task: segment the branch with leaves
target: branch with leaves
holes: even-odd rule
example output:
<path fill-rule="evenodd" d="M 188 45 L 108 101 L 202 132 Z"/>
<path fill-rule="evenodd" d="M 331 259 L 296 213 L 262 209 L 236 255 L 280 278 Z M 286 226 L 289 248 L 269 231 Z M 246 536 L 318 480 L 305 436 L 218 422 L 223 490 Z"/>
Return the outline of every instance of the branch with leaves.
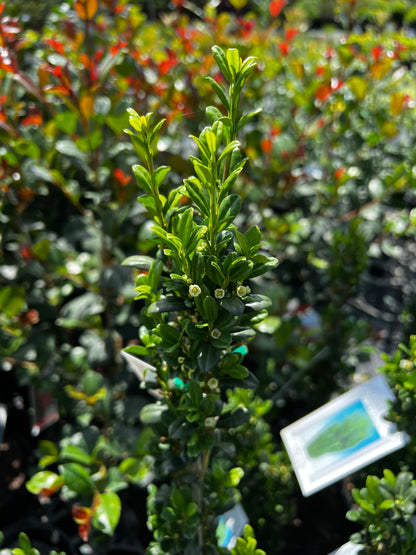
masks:
<path fill-rule="evenodd" d="M 265 317 L 271 301 L 267 296 L 252 293 L 249 282 L 277 265 L 277 260 L 261 253 L 261 232 L 255 225 L 243 232 L 238 230 L 234 222 L 241 209 L 241 197 L 231 191 L 245 164 L 237 134 L 249 120 L 258 114 L 259 109 L 243 115 L 240 110 L 242 90 L 247 79 L 257 65 L 253 57 L 242 60 L 237 49 L 223 50 L 215 45 L 212 54 L 225 79 L 222 83 L 208 77 L 220 103 L 219 107 L 210 106 L 205 111 L 210 125 L 192 138 L 198 148 L 198 156 L 189 156 L 195 173 L 164 195 L 164 183 L 171 168 L 155 164 L 158 136 L 164 121 L 155 122 L 152 114 L 140 115 L 129 109 L 132 143 L 143 164 L 134 165 L 133 170 L 144 193 L 138 199 L 145 207 L 153 220 L 153 237 L 157 250 L 155 258 L 132 256 L 123 263 L 142 269 L 136 283 L 137 297 L 143 304 L 139 334 L 142 345 L 127 347 L 129 354 L 148 357 L 155 368 L 156 380 L 146 384 L 150 388 L 157 388 L 161 400 L 142 409 L 142 420 L 153 427 L 153 433 L 149 447 L 155 462 L 155 483 L 149 489 L 149 526 L 153 531 L 154 539 L 148 553 L 220 553 L 225 551 L 217 547 L 215 533 L 217 517 L 238 499 L 237 486 L 243 473 L 241 469 L 229 468 L 225 446 L 232 430 L 250 419 L 245 407 L 228 410 L 226 391 L 230 388 L 251 388 L 256 386 L 256 377 L 242 364 L 246 344 L 255 334 L 255 325 Z"/>

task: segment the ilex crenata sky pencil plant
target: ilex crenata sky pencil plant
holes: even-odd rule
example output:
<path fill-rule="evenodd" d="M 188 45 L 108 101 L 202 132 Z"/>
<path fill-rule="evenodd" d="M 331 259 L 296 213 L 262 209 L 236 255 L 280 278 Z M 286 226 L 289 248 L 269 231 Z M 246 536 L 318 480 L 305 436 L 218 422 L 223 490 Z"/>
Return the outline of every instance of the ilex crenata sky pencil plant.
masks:
<path fill-rule="evenodd" d="M 216 531 L 218 516 L 238 501 L 238 484 L 244 470 L 232 467 L 227 453 L 233 440 L 229 431 L 249 421 L 249 412 L 242 406 L 232 410 L 227 403 L 227 390 L 235 388 L 251 388 L 256 386 L 256 378 L 243 364 L 246 345 L 255 334 L 255 325 L 266 316 L 270 299 L 251 290 L 250 280 L 262 275 L 277 264 L 277 260 L 261 253 L 261 233 L 256 225 L 240 232 L 234 222 L 240 211 L 241 197 L 233 192 L 233 187 L 246 162 L 241 153 L 238 135 L 240 129 L 260 111 L 241 113 L 241 95 L 245 82 L 257 65 L 254 57 L 242 60 L 237 49 L 224 50 L 214 45 L 213 56 L 224 78 L 221 83 L 207 76 L 219 100 L 218 107 L 208 106 L 205 112 L 209 123 L 194 140 L 199 155 L 189 157 L 195 173 L 167 193 L 165 181 L 171 168 L 157 165 L 157 143 L 164 121 L 158 121 L 154 114 L 141 115 L 129 109 L 130 135 L 141 162 L 132 168 L 143 192 L 137 199 L 147 210 L 153 222 L 152 229 L 156 251 L 154 259 L 141 255 L 129 257 L 124 263 L 141 269 L 137 281 L 137 299 L 142 302 L 139 336 L 141 344 L 127 349 L 130 354 L 145 358 L 156 370 L 146 385 L 157 391 L 158 401 L 145 407 L 141 414 L 143 422 L 153 426 L 149 449 L 154 458 L 154 483 L 149 487 L 148 526 L 153 532 L 154 539 L 147 551 L 152 554 L 228 553 L 227 549 L 218 546 Z M 238 553 L 257 553 L 254 539 L 249 534 L 239 541 Z"/>

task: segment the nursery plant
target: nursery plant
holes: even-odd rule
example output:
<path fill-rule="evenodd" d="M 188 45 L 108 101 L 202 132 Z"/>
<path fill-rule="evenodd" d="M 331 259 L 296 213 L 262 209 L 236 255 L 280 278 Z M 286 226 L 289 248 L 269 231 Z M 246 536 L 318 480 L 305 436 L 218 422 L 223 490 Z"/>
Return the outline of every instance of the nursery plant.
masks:
<path fill-rule="evenodd" d="M 207 77 L 218 97 L 220 107 L 210 106 L 205 110 L 210 123 L 193 140 L 200 153 L 189 156 L 196 174 L 186 178 L 177 188 L 166 191 L 165 180 L 170 168 L 157 165 L 157 144 L 164 121 L 155 121 L 152 114 L 141 115 L 129 108 L 130 135 L 136 152 L 143 162 L 132 167 L 144 193 L 138 199 L 148 212 L 153 222 L 150 239 L 157 249 L 154 257 L 133 254 L 123 264 L 139 268 L 139 274 L 136 281 L 137 299 L 143 306 L 140 312 L 139 344 L 126 348 L 127 353 L 146 357 L 155 368 L 147 374 L 146 386 L 157 395 L 159 401 L 146 405 L 141 412 L 142 423 L 153 425 L 147 448 L 153 460 L 154 483 L 149 487 L 148 508 L 148 524 L 155 537 L 148 549 L 148 553 L 218 553 L 216 531 L 218 517 L 239 500 L 237 486 L 244 473 L 241 467 L 231 467 L 228 452 L 231 441 L 230 432 L 250 420 L 250 413 L 243 403 L 236 404 L 227 390 L 256 387 L 257 379 L 242 363 L 247 343 L 255 333 L 254 325 L 263 319 L 271 302 L 269 298 L 251 289 L 250 281 L 262 275 L 277 264 L 277 259 L 261 253 L 261 232 L 256 226 L 239 231 L 234 222 L 240 212 L 241 198 L 230 190 L 245 165 L 237 138 L 238 131 L 260 111 L 241 113 L 240 101 L 245 82 L 256 66 L 255 58 L 241 59 L 237 49 L 223 50 L 216 45 L 212 53 L 224 77 L 223 83 Z M 33 493 L 52 492 L 64 486 L 90 499 L 90 503 L 73 513 L 86 539 L 90 523 L 106 533 L 113 531 L 118 521 L 120 502 L 101 468 L 91 476 L 92 465 L 97 465 L 96 455 L 86 456 L 78 449 L 74 455 L 78 462 L 64 464 L 59 474 L 45 470 L 34 475 L 27 486 Z M 120 462 L 119 472 L 134 479 L 140 460 L 131 458 Z M 239 541 L 238 553 L 244 553 L 256 542 L 250 536 Z"/>
<path fill-rule="evenodd" d="M 142 409 L 142 421 L 154 424 L 150 450 L 154 458 L 155 483 L 149 488 L 148 523 L 154 534 L 148 553 L 218 553 L 215 537 L 218 516 L 238 501 L 237 486 L 244 472 L 241 467 L 230 468 L 226 451 L 231 431 L 248 421 L 250 414 L 245 406 L 230 406 L 227 396 L 227 389 L 255 387 L 257 378 L 242 364 L 246 344 L 255 334 L 254 325 L 263 319 L 271 302 L 269 298 L 254 291 L 249 283 L 276 265 L 277 259 L 261 254 L 261 233 L 256 225 L 239 231 L 234 223 L 241 206 L 240 196 L 230 190 L 244 166 L 237 136 L 240 129 L 257 114 L 258 110 L 245 114 L 240 111 L 241 93 L 246 80 L 257 64 L 253 56 L 242 60 L 237 49 L 223 50 L 215 45 L 212 54 L 225 80 L 221 83 L 208 76 L 221 106 L 208 106 L 206 112 L 210 125 L 192 138 L 198 148 L 198 155 L 189 156 L 195 173 L 176 188 L 163 194 L 163 182 L 170 168 L 155 165 L 157 135 L 164 121 L 154 122 L 152 114 L 140 115 L 129 109 L 132 142 L 143 163 L 132 168 L 145 194 L 137 199 L 146 207 L 154 222 L 152 229 L 158 250 L 154 261 L 135 256 L 124 261 L 145 271 L 137 277 L 137 298 L 143 302 L 139 334 L 142 345 L 128 348 L 128 352 L 149 358 L 154 365 L 154 376 L 147 386 L 156 390 L 161 400 Z M 256 547 L 254 540 L 247 538 L 247 553 Z M 236 553 L 246 552 L 243 546 L 237 546 Z"/>
<path fill-rule="evenodd" d="M 410 555 L 416 548 L 416 543 L 414 527 L 410 519 L 415 512 L 416 484 L 412 473 L 403 471 L 396 475 L 391 470 L 385 469 L 382 478 L 371 475 L 367 477 L 365 487 L 361 489 L 354 489 L 352 493 L 358 508 L 347 513 L 347 518 L 352 521 L 360 523 L 363 527 L 361 531 L 354 534 L 350 539 L 354 542 L 360 544 L 364 548 L 359 552 L 364 554 L 379 553 L 387 555 L 393 553 L 400 555 Z"/>

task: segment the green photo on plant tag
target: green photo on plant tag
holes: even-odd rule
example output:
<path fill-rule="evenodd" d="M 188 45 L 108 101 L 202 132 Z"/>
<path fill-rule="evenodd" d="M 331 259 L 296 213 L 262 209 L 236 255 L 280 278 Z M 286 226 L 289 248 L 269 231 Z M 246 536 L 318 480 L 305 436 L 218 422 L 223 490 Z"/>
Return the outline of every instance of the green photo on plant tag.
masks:
<path fill-rule="evenodd" d="M 388 401 L 394 400 L 394 396 L 384 377 L 380 375 L 338 397 L 292 424 L 281 430 L 281 436 L 288 452 L 303 495 L 308 496 L 322 489 L 374 461 L 404 446 L 408 440 L 407 434 L 398 431 L 394 423 L 388 421 L 384 418 L 388 411 Z"/>

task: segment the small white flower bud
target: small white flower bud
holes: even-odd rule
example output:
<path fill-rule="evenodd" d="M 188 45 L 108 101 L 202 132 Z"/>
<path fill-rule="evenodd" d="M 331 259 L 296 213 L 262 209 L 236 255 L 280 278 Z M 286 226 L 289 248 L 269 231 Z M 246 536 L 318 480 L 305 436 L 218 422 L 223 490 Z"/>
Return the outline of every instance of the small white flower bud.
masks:
<path fill-rule="evenodd" d="M 210 378 L 207 383 L 208 387 L 212 390 L 215 390 L 218 386 L 218 380 L 215 378 Z"/>
<path fill-rule="evenodd" d="M 211 332 L 211 336 L 212 338 L 217 339 L 221 336 L 221 331 L 216 328 L 214 328 Z"/>
<path fill-rule="evenodd" d="M 215 417 L 207 417 L 204 422 L 205 427 L 214 427 L 216 423 L 217 418 Z"/>
<path fill-rule="evenodd" d="M 247 295 L 248 294 L 247 289 L 247 287 L 240 285 L 239 287 L 238 285 L 236 292 L 239 297 L 243 297 Z"/>
<path fill-rule="evenodd" d="M 224 298 L 225 294 L 225 293 L 224 289 L 220 288 L 216 288 L 218 289 L 215 289 L 214 294 L 215 298 L 220 299 Z"/>
<path fill-rule="evenodd" d="M 189 287 L 189 295 L 192 297 L 198 297 L 201 293 L 201 288 L 196 284 L 191 284 Z"/>

